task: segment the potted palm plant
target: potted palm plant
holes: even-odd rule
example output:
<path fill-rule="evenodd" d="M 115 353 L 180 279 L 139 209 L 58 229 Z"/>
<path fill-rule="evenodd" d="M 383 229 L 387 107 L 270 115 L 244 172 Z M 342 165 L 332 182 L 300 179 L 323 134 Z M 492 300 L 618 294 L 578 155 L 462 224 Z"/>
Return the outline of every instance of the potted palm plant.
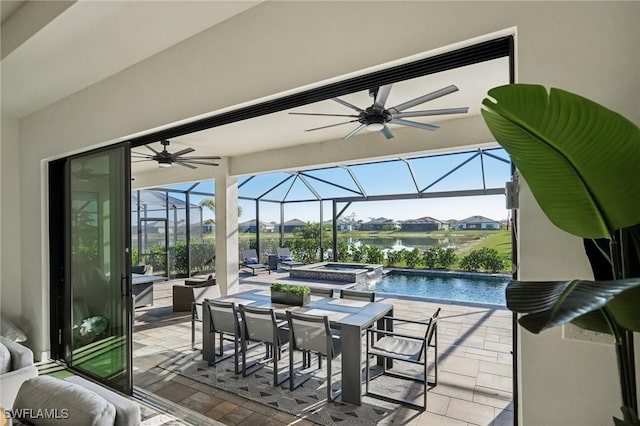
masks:
<path fill-rule="evenodd" d="M 276 303 L 301 306 L 310 304 L 310 289 L 308 286 L 300 285 L 293 285 L 278 283 L 277 282 L 272 284 L 270 288 L 271 292 L 271 299 L 272 303 Z"/>
<path fill-rule="evenodd" d="M 638 425 L 633 340 L 633 331 L 640 331 L 640 239 L 640 172 L 640 129 L 625 117 L 583 97 L 555 88 L 547 92 L 543 86 L 516 84 L 491 89 L 483 103 L 482 115 L 497 142 L 508 152 L 547 217 L 561 229 L 584 239 L 596 281 L 577 280 L 552 282 L 529 282 L 513 281 L 507 286 L 506 296 L 508 308 L 520 314 L 519 324 L 534 333 L 569 322 L 585 329 L 610 334 L 614 337 L 623 405 L 623 420 L 613 418 L 616 425 Z"/>

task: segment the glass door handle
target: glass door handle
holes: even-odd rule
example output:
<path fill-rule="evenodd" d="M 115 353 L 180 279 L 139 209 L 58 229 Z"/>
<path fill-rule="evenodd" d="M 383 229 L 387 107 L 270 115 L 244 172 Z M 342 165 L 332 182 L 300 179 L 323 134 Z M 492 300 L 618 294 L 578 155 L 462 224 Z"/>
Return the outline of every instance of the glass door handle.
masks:
<path fill-rule="evenodd" d="M 123 274 L 122 276 L 121 274 L 121 295 L 124 297 L 128 297 L 132 294 L 129 290 L 128 281 L 128 276 Z"/>

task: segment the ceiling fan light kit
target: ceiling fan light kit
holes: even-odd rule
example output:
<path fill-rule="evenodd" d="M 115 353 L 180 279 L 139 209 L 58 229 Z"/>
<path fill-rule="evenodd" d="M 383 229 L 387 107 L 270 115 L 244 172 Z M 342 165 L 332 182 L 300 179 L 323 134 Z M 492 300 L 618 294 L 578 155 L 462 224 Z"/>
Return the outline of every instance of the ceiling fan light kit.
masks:
<path fill-rule="evenodd" d="M 440 126 L 409 120 L 405 118 L 468 113 L 468 107 L 449 108 L 419 111 L 404 111 L 408 109 L 449 94 L 459 90 L 457 86 L 451 85 L 402 103 L 390 108 L 384 108 L 393 85 L 390 84 L 369 90 L 369 95 L 375 100 L 370 107 L 363 109 L 349 103 L 339 98 L 332 98 L 332 100 L 355 111 L 358 114 L 341 114 L 305 113 L 289 112 L 293 115 L 327 116 L 352 118 L 348 121 L 309 129 L 304 131 L 313 131 L 337 126 L 350 123 L 360 123 L 357 127 L 342 138 L 347 140 L 365 128 L 369 131 L 380 131 L 387 140 L 395 137 L 387 125 L 387 123 L 434 131 Z"/>

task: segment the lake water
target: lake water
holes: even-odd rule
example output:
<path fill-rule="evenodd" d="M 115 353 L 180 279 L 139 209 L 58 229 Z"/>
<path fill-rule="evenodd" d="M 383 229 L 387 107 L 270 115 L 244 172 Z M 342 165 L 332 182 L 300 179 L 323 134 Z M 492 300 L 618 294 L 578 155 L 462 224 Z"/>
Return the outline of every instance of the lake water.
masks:
<path fill-rule="evenodd" d="M 373 292 L 423 297 L 433 299 L 440 299 L 456 301 L 482 303 L 506 306 L 505 289 L 511 278 L 507 275 L 492 275 L 468 273 L 455 273 L 428 271 L 411 271 L 393 270 L 379 280 L 356 285 L 353 289 Z"/>
<path fill-rule="evenodd" d="M 405 237 L 401 238 L 393 237 L 378 237 L 374 236 L 363 238 L 343 237 L 338 239 L 346 242 L 349 245 L 354 244 L 356 245 L 365 244 L 369 246 L 376 246 L 383 250 L 400 250 L 404 248 L 410 250 L 416 247 L 423 249 L 428 247 L 437 246 L 445 248 L 450 247 L 458 247 L 479 238 L 477 235 L 457 235 L 440 238 L 434 238 L 425 236 L 421 237 Z"/>

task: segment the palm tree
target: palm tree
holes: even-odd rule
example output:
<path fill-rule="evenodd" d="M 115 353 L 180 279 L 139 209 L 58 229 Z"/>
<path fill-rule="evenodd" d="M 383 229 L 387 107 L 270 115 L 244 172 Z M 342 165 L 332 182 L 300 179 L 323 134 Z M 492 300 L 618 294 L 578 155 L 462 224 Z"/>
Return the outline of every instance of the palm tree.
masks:
<path fill-rule="evenodd" d="M 199 206 L 208 208 L 211 212 L 215 213 L 215 199 L 211 198 L 207 198 L 209 199 L 204 199 L 200 201 Z M 238 217 L 240 217 L 242 213 L 242 207 L 238 205 Z"/>

